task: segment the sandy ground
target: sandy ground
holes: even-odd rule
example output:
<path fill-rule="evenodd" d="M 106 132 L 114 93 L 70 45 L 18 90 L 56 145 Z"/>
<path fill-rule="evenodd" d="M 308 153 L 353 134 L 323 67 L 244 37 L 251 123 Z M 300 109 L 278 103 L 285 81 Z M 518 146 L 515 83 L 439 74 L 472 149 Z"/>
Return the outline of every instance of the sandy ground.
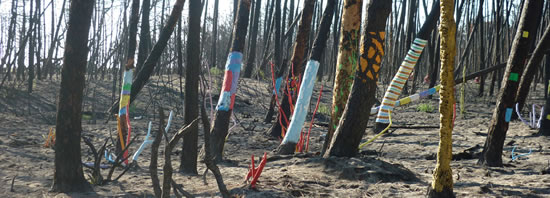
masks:
<path fill-rule="evenodd" d="M 241 80 L 234 115 L 236 126 L 231 129 L 225 148 L 225 161 L 219 164 L 225 183 L 234 195 L 246 197 L 423 197 L 432 178 L 438 141 L 439 114 L 437 110 L 438 96 L 395 109 L 392 132 L 363 149 L 360 156 L 353 158 L 335 158 L 323 159 L 318 156 L 328 121 L 327 111 L 331 101 L 330 84 L 325 82 L 321 108 L 312 131 L 309 153 L 292 156 L 277 156 L 272 153 L 280 141 L 266 137 L 265 133 L 270 126 L 262 122 L 269 103 L 268 84 L 250 80 Z M 35 91 L 32 95 L 27 95 L 25 84 L 9 85 L 9 89 L 0 89 L 0 192 L 2 197 L 153 197 L 153 192 L 148 168 L 150 159 L 150 146 L 140 155 L 139 169 L 131 170 L 117 181 L 101 186 L 94 186 L 94 191 L 86 193 L 58 194 L 48 192 L 53 180 L 54 160 L 54 150 L 43 147 L 44 137 L 55 122 L 55 109 L 59 80 L 36 82 Z M 457 197 L 550 197 L 550 176 L 542 174 L 542 170 L 550 165 L 550 138 L 534 136 L 535 131 L 519 121 L 513 121 L 508 132 L 503 153 L 504 168 L 488 168 L 477 165 L 477 159 L 464 159 L 452 161 L 454 188 Z M 143 116 L 138 120 L 132 119 L 133 133 L 139 135 L 138 142 L 129 149 L 134 152 L 145 137 L 147 121 L 153 120 L 154 129 L 158 128 L 158 115 L 152 112 L 159 106 L 176 111 L 171 134 L 182 126 L 183 120 L 178 78 L 173 77 L 161 79 L 155 78 L 142 93 L 133 110 L 132 116 Z M 467 85 L 466 107 L 464 117 L 458 115 L 453 135 L 453 153 L 457 154 L 468 149 L 475 153 L 480 151 L 486 137 L 487 128 L 491 118 L 495 96 L 474 97 L 478 86 L 472 83 Z M 84 112 L 104 112 L 111 104 L 111 81 L 92 81 L 85 90 Z M 172 176 L 187 191 L 198 197 L 209 197 L 220 196 L 213 175 L 209 172 L 206 185 L 201 176 L 176 173 Z M 91 138 L 97 147 L 111 134 L 116 134 L 116 122 L 112 119 L 106 124 L 104 115 L 97 113 L 98 119 L 95 124 L 90 120 L 83 120 L 83 135 Z M 244 182 L 251 155 L 260 156 L 268 151 L 268 161 L 255 189 L 250 189 Z M 535 93 L 530 96 L 528 103 L 543 104 L 542 85 L 538 86 Z M 82 143 L 82 162 L 92 162 L 91 150 Z M 178 171 L 181 147 L 177 146 L 172 157 L 174 170 Z M 420 102 L 434 107 L 435 111 L 431 113 L 416 111 Z M 516 153 L 523 154 L 532 150 L 532 154 L 512 161 L 511 154 L 514 145 Z M 162 151 L 159 160 L 159 174 L 162 178 Z M 199 163 L 198 172 L 202 173 L 205 169 L 204 164 Z M 313 95 L 314 100 L 318 97 L 319 83 Z M 204 143 L 201 129 L 199 147 Z M 217 91 L 213 91 L 213 100 L 217 101 Z M 374 135 L 368 132 L 363 141 Z M 108 170 L 104 169 L 102 175 L 107 175 Z M 115 176 L 123 169 L 116 169 Z M 373 124 L 372 117 L 369 126 Z"/>

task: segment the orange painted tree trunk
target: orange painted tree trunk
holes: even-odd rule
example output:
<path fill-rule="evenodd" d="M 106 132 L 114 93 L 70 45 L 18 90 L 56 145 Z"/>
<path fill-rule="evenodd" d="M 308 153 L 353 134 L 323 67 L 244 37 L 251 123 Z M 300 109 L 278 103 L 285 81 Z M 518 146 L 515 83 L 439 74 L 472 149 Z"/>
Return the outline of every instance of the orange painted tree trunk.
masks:
<path fill-rule="evenodd" d="M 381 63 L 384 53 L 385 33 L 386 21 L 391 11 L 391 1 L 383 0 L 372 0 L 367 4 L 364 22 L 366 26 L 362 35 L 360 53 L 360 59 L 359 66 L 355 71 L 355 78 L 353 82 L 352 89 L 340 122 L 334 134 L 325 156 L 355 156 L 358 151 L 358 147 L 362 137 L 366 129 L 371 109 L 375 102 L 375 96 Z"/>
<path fill-rule="evenodd" d="M 333 91 L 331 118 L 323 150 L 324 151 L 328 145 L 338 124 L 348 98 L 354 77 L 353 73 L 358 65 L 357 60 L 358 56 L 359 38 L 361 22 L 362 4 L 362 0 L 346 0 L 344 1 L 340 36 L 340 42 L 337 60 L 335 81 Z"/>

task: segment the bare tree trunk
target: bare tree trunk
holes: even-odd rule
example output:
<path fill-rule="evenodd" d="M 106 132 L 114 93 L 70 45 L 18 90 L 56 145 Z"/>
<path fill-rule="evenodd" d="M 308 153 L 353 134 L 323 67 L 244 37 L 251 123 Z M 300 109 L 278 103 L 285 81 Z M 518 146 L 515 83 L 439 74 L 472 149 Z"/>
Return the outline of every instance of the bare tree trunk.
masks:
<path fill-rule="evenodd" d="M 250 78 L 255 67 L 256 51 L 256 46 L 258 33 L 259 17 L 261 13 L 260 12 L 261 4 L 262 0 L 257 0 L 255 3 L 255 8 L 254 13 L 250 38 L 251 44 L 250 42 L 250 47 L 248 53 L 246 67 L 245 66 L 243 77 L 246 78 Z M 213 50 L 215 50 L 215 47 L 213 47 Z M 218 0 L 216 0 L 217 4 Z"/>
<path fill-rule="evenodd" d="M 187 64 L 185 72 L 185 85 L 184 116 L 185 124 L 190 124 L 199 114 L 198 86 L 200 67 L 200 57 L 201 53 L 200 48 L 201 45 L 200 40 L 200 31 L 189 31 L 187 38 Z M 193 174 L 197 174 L 197 159 L 198 137 L 198 127 L 193 127 L 190 132 L 184 135 L 183 139 L 182 152 L 180 164 L 180 172 Z M 189 30 L 196 30 L 200 29 L 201 5 L 200 0 L 189 0 Z"/>
<path fill-rule="evenodd" d="M 35 5 L 36 3 L 36 8 L 35 15 L 34 19 L 36 24 L 35 32 L 36 38 L 37 41 L 35 42 L 36 50 L 36 56 L 37 60 L 36 67 L 36 75 L 38 80 L 42 80 L 41 69 L 41 60 L 40 55 L 42 46 L 41 27 L 41 23 L 40 17 L 41 19 L 42 14 L 38 14 L 41 12 L 41 2 L 40 0 L 36 0 Z"/>
<path fill-rule="evenodd" d="M 17 16 L 17 0 L 12 0 L 11 4 L 12 3 L 10 11 L 10 23 L 8 29 L 8 39 L 6 44 L 6 48 L 4 56 L 3 56 L 0 64 L 1 64 L 0 68 L 4 68 L 4 64 L 5 66 L 7 63 L 7 71 L 0 84 L 0 88 L 2 86 L 6 78 L 8 78 L 8 80 L 11 80 L 11 72 L 12 64 L 8 64 L 10 62 L 9 59 L 15 46 L 14 45 L 16 26 L 17 20 L 16 22 Z M 1 70 L 0 73 L 2 73 Z"/>
<path fill-rule="evenodd" d="M 51 79 L 51 76 L 53 76 L 54 70 L 54 66 L 52 61 L 54 52 L 54 50 L 56 47 L 57 41 L 59 38 L 59 31 L 61 28 L 62 21 L 64 14 L 66 2 L 68 0 L 64 0 L 60 10 L 61 10 L 61 12 L 57 23 L 57 27 L 55 28 L 55 32 L 52 36 L 52 40 L 48 51 L 48 55 L 46 59 L 46 62 L 44 66 L 44 73 L 45 77 L 49 74 Z M 52 24 L 52 28 L 53 26 L 55 24 Z M 52 9 L 53 11 L 53 6 Z M 53 13 L 52 16 L 53 18 Z"/>
<path fill-rule="evenodd" d="M 281 4 L 280 0 L 275 0 L 274 5 L 275 12 L 273 20 L 275 25 L 274 26 L 275 31 L 274 32 L 275 36 L 274 41 L 274 59 L 273 57 L 274 67 L 273 72 L 277 73 L 274 80 L 282 82 L 282 77 L 284 73 L 283 65 L 285 61 L 283 59 L 282 61 L 281 46 Z M 279 87 L 276 87 L 271 99 L 270 103 L 270 107 L 265 117 L 264 122 L 269 123 L 272 119 L 276 104 L 277 103 L 275 95 L 278 94 Z"/>
<path fill-rule="evenodd" d="M 550 53 L 547 53 L 546 55 L 545 76 L 544 75 L 545 82 L 545 86 L 547 89 L 546 93 L 545 91 L 546 100 L 544 108 L 543 116 L 545 116 L 542 118 L 546 118 L 549 116 L 550 112 L 550 97 L 548 96 L 550 91 L 549 87 L 550 85 Z M 539 135 L 548 136 L 550 136 L 550 119 L 542 119 L 540 128 L 538 132 Z"/>
<path fill-rule="evenodd" d="M 213 126 L 210 133 L 211 139 L 211 146 L 212 156 L 215 161 L 221 161 L 224 145 L 228 132 L 229 120 L 233 109 L 240 70 L 242 65 L 242 52 L 244 48 L 244 44 L 246 37 L 250 5 L 250 0 L 239 0 L 238 16 L 233 27 L 233 35 L 232 46 L 230 50 L 231 52 L 228 57 L 226 69 L 222 88 L 214 117 Z"/>
<path fill-rule="evenodd" d="M 486 56 L 485 47 L 485 40 L 483 37 L 486 35 L 484 34 L 485 28 L 485 22 L 483 21 L 479 24 L 480 26 L 480 48 L 479 48 L 482 52 L 480 56 L 480 67 L 479 69 L 481 70 L 485 68 L 486 60 L 485 54 Z M 480 97 L 484 95 L 485 83 L 485 75 L 481 75 L 479 78 L 479 82 L 478 97 Z M 480 4 L 479 5 L 480 7 L 478 11 L 478 16 L 482 16 L 483 19 L 483 8 L 482 10 L 484 0 L 480 0 Z"/>
<path fill-rule="evenodd" d="M 149 22 L 150 10 L 150 1 L 152 0 L 143 0 L 142 10 L 142 14 L 139 44 L 138 48 L 139 50 L 138 54 L 138 58 L 136 66 L 136 73 L 140 73 L 139 72 L 149 53 L 151 40 L 150 33 L 150 26 Z"/>
<path fill-rule="evenodd" d="M 535 38 L 535 33 L 538 28 L 538 22 L 542 12 L 543 2 L 527 0 L 523 9 L 520 21 L 506 68 L 505 75 L 506 81 L 503 82 L 503 87 L 499 94 L 496 107 L 493 113 L 493 117 L 489 126 L 487 139 L 486 139 L 483 151 L 478 163 L 488 166 L 502 166 L 502 151 L 504 142 L 513 110 L 517 90 L 524 65 L 530 48 L 531 40 Z"/>
<path fill-rule="evenodd" d="M 25 59 L 24 56 L 26 43 L 28 39 L 28 34 L 24 33 L 26 32 L 26 22 L 25 17 L 26 19 L 26 14 L 25 9 L 23 9 L 22 19 L 22 26 L 20 30 L 19 49 L 18 47 L 19 53 L 18 51 L 16 78 L 17 81 L 24 79 L 24 71 L 25 67 L 24 63 Z M 25 7 L 25 1 L 23 1 L 23 8 L 26 8 Z"/>
<path fill-rule="evenodd" d="M 34 1 L 30 1 L 29 22 L 29 28 L 27 37 L 28 37 L 30 41 L 28 42 L 29 46 L 28 53 L 28 79 L 27 90 L 29 94 L 32 93 L 34 79 L 35 77 L 34 58 L 35 38 L 34 29 L 35 25 L 34 20 L 36 16 L 36 13 L 33 13 L 33 5 Z"/>
<path fill-rule="evenodd" d="M 287 77 L 288 81 L 281 84 L 285 87 L 283 93 L 280 98 L 282 102 L 278 112 L 279 112 L 278 121 L 274 122 L 270 132 L 271 136 L 283 138 L 289 123 L 288 121 L 292 114 L 290 110 L 295 103 L 299 90 L 298 83 L 302 77 L 303 67 L 302 65 L 305 58 L 305 53 L 309 38 L 309 32 L 311 28 L 311 23 L 315 1 L 311 0 L 306 0 L 303 4 L 303 9 L 294 48 L 293 55 L 289 67 L 289 71 Z"/>
<path fill-rule="evenodd" d="M 213 24 L 212 29 L 213 27 L 212 34 L 212 44 L 211 55 L 211 59 L 210 63 L 211 67 L 216 67 L 217 63 L 217 51 L 218 31 L 218 18 L 219 4 L 219 0 L 214 0 L 214 11 Z M 260 2 L 260 6 L 261 4 L 261 0 L 259 0 Z M 257 28 L 256 26 L 256 30 L 257 32 Z"/>
<path fill-rule="evenodd" d="M 84 178 L 81 160 L 81 151 L 80 147 L 81 137 L 81 122 L 82 116 L 81 112 L 83 92 L 85 84 L 85 75 L 88 50 L 87 46 L 89 29 L 94 3 L 96 1 L 83 1 L 75 0 L 71 2 L 64 56 L 64 62 L 62 70 L 61 84 L 57 111 L 56 132 L 55 157 L 55 167 L 52 191 L 60 192 L 86 191 L 91 189 L 88 182 Z"/>
<path fill-rule="evenodd" d="M 453 190 L 453 183 L 452 170 L 450 165 L 452 158 L 452 142 L 453 120 L 453 104 L 455 103 L 454 88 L 454 63 L 456 52 L 456 26 L 453 15 L 454 11 L 454 0 L 442 0 L 440 6 L 441 13 L 439 30 L 441 37 L 441 58 L 441 90 L 439 91 L 441 96 L 439 105 L 440 115 L 440 129 L 439 134 L 440 138 L 437 155 L 437 163 L 433 175 L 433 182 L 428 188 L 427 197 L 434 198 L 444 197 L 446 198 L 455 197 Z"/>
<path fill-rule="evenodd" d="M 381 63 L 384 56 L 384 47 L 386 34 L 385 31 L 387 19 L 391 11 L 391 1 L 381 0 L 375 0 L 369 2 L 366 7 L 366 13 L 364 21 L 365 27 L 362 34 L 359 65 L 355 70 L 355 77 L 353 81 L 351 93 L 342 114 L 342 117 L 324 156 L 355 156 L 358 151 L 358 147 L 362 137 L 367 127 L 371 108 L 376 101 L 375 96 Z"/>
<path fill-rule="evenodd" d="M 518 109 L 520 112 L 525 104 L 529 91 L 530 86 L 539 65 L 544 56 L 544 51 L 547 51 L 550 47 L 550 24 L 546 29 L 535 49 L 535 50 L 529 59 L 528 63 L 521 78 L 517 93 L 516 95 L 515 102 L 518 103 Z"/>

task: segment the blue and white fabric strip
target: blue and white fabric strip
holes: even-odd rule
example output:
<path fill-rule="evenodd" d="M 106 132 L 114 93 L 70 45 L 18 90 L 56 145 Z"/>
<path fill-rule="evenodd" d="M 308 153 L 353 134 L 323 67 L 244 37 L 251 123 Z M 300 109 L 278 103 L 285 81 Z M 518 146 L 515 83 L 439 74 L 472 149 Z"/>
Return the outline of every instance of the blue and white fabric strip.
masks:
<path fill-rule="evenodd" d="M 319 66 L 319 62 L 314 60 L 309 60 L 305 69 L 304 78 L 300 87 L 300 92 L 299 92 L 294 111 L 288 130 L 281 144 L 292 143 L 298 143 L 300 135 L 307 114 L 307 110 L 309 106 Z"/>

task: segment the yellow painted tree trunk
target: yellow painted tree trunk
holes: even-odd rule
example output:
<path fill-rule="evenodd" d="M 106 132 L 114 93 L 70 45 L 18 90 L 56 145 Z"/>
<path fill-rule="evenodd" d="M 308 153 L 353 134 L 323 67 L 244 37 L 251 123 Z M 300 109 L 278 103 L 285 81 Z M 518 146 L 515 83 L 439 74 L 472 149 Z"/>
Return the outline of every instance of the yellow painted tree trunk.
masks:
<path fill-rule="evenodd" d="M 454 0 L 442 0 L 440 4 L 440 24 L 439 31 L 441 36 L 440 49 L 441 72 L 440 107 L 439 105 L 440 115 L 440 139 L 437 157 L 437 162 L 433 177 L 433 181 L 428 191 L 428 197 L 454 197 L 453 188 L 452 170 L 450 164 L 452 157 L 453 104 L 455 104 L 453 70 L 454 72 L 454 61 L 456 52 L 455 48 L 455 39 L 456 25 L 453 17 L 454 9 Z"/>
<path fill-rule="evenodd" d="M 354 77 L 353 73 L 358 64 L 357 62 L 358 56 L 359 39 L 361 20 L 362 4 L 362 0 L 345 0 L 344 2 L 341 29 L 339 50 L 337 59 L 335 83 L 333 90 L 333 94 L 331 118 L 328 131 L 323 149 L 324 152 L 331 141 L 332 136 L 338 124 L 348 98 Z"/>

